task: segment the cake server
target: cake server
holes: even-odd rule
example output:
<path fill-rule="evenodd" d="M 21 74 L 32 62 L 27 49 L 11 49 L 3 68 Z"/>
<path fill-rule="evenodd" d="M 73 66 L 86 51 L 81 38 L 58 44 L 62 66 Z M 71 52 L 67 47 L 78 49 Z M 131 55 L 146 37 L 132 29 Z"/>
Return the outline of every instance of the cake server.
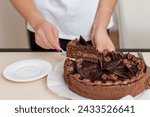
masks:
<path fill-rule="evenodd" d="M 61 51 L 61 55 L 66 56 L 66 51 L 65 51 L 61 48 L 60 47 Z"/>
<path fill-rule="evenodd" d="M 60 42 L 57 44 L 59 45 L 58 49 L 55 49 L 59 52 L 61 52 L 61 55 L 66 56 L 66 51 L 64 51 L 61 47 Z"/>

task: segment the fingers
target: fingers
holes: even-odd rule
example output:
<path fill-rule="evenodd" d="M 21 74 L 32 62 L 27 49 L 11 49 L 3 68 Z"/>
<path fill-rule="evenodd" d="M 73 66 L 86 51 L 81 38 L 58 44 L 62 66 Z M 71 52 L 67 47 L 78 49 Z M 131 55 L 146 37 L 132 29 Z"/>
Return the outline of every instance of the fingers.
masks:
<path fill-rule="evenodd" d="M 107 43 L 106 41 L 106 44 L 100 45 L 96 45 L 96 49 L 100 52 L 103 52 L 105 50 L 111 51 L 115 51 L 115 45 L 114 47 L 113 43 L 109 42 L 111 43 Z"/>
<path fill-rule="evenodd" d="M 44 44 L 39 36 L 36 36 L 36 40 L 35 38 L 36 44 L 45 49 L 48 49 L 48 47 Z"/>
<path fill-rule="evenodd" d="M 96 50 L 100 51 L 98 52 L 103 52 L 104 49 L 100 47 L 96 47 Z"/>
<path fill-rule="evenodd" d="M 108 49 L 111 51 L 115 51 L 115 46 L 113 45 Z"/>
<path fill-rule="evenodd" d="M 103 52 L 105 50 L 114 51 L 115 49 L 115 47 L 111 40 L 108 38 L 103 39 L 95 38 L 93 39 L 92 40 L 93 47 L 95 47 L 99 52 Z"/>
<path fill-rule="evenodd" d="M 49 43 L 45 34 L 43 31 L 39 30 L 36 34 L 35 36 L 36 40 L 36 43 L 40 46 L 45 49 L 54 49 L 54 47 L 50 44 L 52 43 Z"/>
<path fill-rule="evenodd" d="M 38 29 L 35 31 L 35 38 L 36 44 L 37 44 L 43 48 L 46 49 L 55 49 L 59 48 L 59 44 L 58 46 L 59 41 L 59 37 L 58 35 L 59 33 L 56 27 L 55 27 L 51 24 L 48 22 L 43 23 L 40 27 L 39 25 Z"/>
<path fill-rule="evenodd" d="M 58 34 L 58 30 L 56 29 L 52 29 L 51 34 L 48 29 L 47 31 L 46 29 L 45 34 L 48 42 L 53 48 L 57 49 L 59 45 L 58 46 L 59 41 Z"/>
<path fill-rule="evenodd" d="M 55 30 L 53 31 L 54 35 L 56 42 L 55 40 L 55 45 L 56 47 L 54 48 L 58 49 L 56 48 L 60 48 L 59 35 L 59 31 L 57 30 Z"/>
<path fill-rule="evenodd" d="M 99 52 L 103 52 L 105 50 L 111 51 L 115 51 L 115 48 L 113 47 L 96 47 L 96 48 Z"/>

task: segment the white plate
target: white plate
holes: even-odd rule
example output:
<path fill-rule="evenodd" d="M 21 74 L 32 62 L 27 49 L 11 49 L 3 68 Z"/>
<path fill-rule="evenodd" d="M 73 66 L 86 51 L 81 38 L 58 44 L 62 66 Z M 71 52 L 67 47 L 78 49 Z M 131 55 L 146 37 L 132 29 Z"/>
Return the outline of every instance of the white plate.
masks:
<path fill-rule="evenodd" d="M 26 82 L 36 80 L 41 78 L 45 76 L 50 72 L 51 72 L 52 66 L 50 63 L 43 60 L 35 59 L 29 59 L 25 60 L 22 60 L 14 63 L 6 67 L 3 71 L 3 75 L 6 79 L 17 82 Z"/>
<path fill-rule="evenodd" d="M 52 72 L 48 74 L 47 79 L 48 77 L 47 81 L 47 85 L 49 90 L 50 90 L 56 94 L 60 96 L 65 97 L 70 99 L 79 100 L 85 100 L 85 99 L 87 100 L 88 98 L 83 97 L 73 92 L 69 89 L 67 85 L 64 81 L 63 75 L 64 71 L 63 73 L 64 67 L 63 69 L 64 65 L 64 61 L 62 62 L 61 62 L 55 66 L 55 67 L 52 71 Z"/>
<path fill-rule="evenodd" d="M 70 99 L 79 100 L 87 100 L 88 98 L 83 97 L 73 92 L 69 89 L 67 85 L 64 81 L 63 75 L 64 71 L 63 72 L 64 68 L 64 62 L 65 61 L 61 62 L 58 64 L 56 66 L 52 71 L 52 72 L 48 74 L 47 85 L 49 90 L 60 96 L 65 97 Z M 141 93 L 135 97 L 127 96 L 123 97 L 122 99 L 127 100 L 134 100 L 132 99 L 139 100 L 150 100 L 150 89 L 148 90 L 146 90 Z"/>

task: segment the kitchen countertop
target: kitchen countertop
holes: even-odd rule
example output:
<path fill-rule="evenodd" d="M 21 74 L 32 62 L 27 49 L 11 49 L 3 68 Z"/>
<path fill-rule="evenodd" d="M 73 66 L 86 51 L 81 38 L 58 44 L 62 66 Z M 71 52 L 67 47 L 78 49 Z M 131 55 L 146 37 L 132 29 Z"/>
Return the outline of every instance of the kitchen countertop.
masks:
<path fill-rule="evenodd" d="M 51 63 L 53 67 L 58 63 L 64 60 L 66 58 L 63 56 L 59 54 L 61 53 L 49 52 L 0 52 L 0 91 L 0 100 L 49 100 L 54 99 L 58 100 L 62 99 L 66 99 L 68 98 L 61 97 L 48 90 L 47 85 L 47 77 L 44 77 L 38 80 L 29 82 L 21 83 L 10 81 L 4 78 L 2 74 L 4 68 L 10 64 L 11 64 L 20 60 L 27 59 L 40 59 L 45 60 Z M 147 64 L 148 65 L 150 66 L 150 52 L 143 52 L 143 54 Z M 136 54 L 135 52 L 134 54 Z"/>
<path fill-rule="evenodd" d="M 9 100 L 28 100 L 28 99 L 32 100 L 32 99 L 36 100 L 40 100 L 59 99 L 67 99 L 56 95 L 49 90 L 48 91 L 47 84 L 47 77 L 43 77 L 43 78 L 38 80 L 29 82 L 21 83 L 10 81 L 4 78 L 2 74 L 4 68 L 10 64 L 11 64 L 20 60 L 27 59 L 40 59 L 45 60 L 49 62 L 54 66 L 61 61 L 65 59 L 65 57 L 61 55 L 60 54 L 60 53 L 36 52 L 0 52 L 0 89 L 0 100 L 4 100 L 2 99 Z"/>

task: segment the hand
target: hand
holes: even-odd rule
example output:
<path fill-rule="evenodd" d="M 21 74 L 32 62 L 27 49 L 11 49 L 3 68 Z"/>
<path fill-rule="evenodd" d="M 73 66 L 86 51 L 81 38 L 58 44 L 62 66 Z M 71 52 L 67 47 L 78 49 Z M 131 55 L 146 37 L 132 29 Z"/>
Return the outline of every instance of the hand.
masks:
<path fill-rule="evenodd" d="M 58 49 L 60 48 L 59 43 L 59 36 L 58 38 L 59 33 L 58 29 L 52 24 L 51 23 L 47 21 L 43 21 L 43 22 L 36 26 L 35 26 L 34 30 L 35 28 L 35 38 L 36 44 L 40 46 L 45 49 Z"/>
<path fill-rule="evenodd" d="M 115 47 L 110 38 L 108 35 L 107 30 L 103 29 L 99 29 L 97 30 L 92 32 L 91 34 L 91 38 L 93 46 L 99 51 L 102 51 L 106 49 L 111 51 L 115 50 Z"/>

